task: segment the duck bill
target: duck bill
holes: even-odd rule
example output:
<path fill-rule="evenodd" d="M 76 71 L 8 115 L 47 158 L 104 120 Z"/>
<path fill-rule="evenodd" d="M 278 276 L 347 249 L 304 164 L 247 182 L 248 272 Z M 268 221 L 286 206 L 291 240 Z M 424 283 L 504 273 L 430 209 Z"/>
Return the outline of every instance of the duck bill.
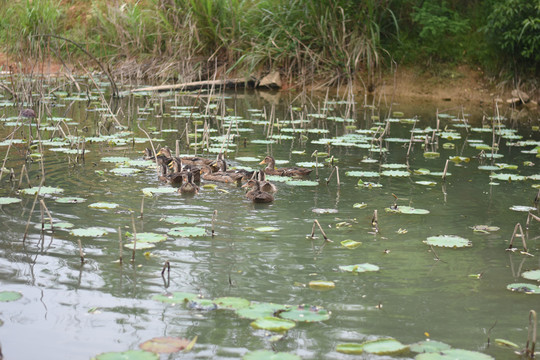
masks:
<path fill-rule="evenodd" d="M 259 165 L 266 164 L 265 160 L 262 160 L 259 164 Z"/>

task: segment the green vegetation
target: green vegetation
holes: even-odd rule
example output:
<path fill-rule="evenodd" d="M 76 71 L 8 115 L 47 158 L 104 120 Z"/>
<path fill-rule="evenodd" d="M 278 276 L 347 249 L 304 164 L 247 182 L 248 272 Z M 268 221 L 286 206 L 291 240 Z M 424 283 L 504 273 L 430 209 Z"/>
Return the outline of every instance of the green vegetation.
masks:
<path fill-rule="evenodd" d="M 76 41 L 102 61 L 114 64 L 135 59 L 141 68 L 131 66 L 131 70 L 149 69 L 145 75 L 191 79 L 205 79 L 228 72 L 248 74 L 278 69 L 289 78 L 302 80 L 325 79 L 329 85 L 358 79 L 369 87 L 378 70 L 395 62 L 433 66 L 469 63 L 480 66 L 492 74 L 512 74 L 514 81 L 538 75 L 540 59 L 540 2 L 527 0 L 474 0 L 466 1 L 422 0 L 369 0 L 358 2 L 339 0 L 146 0 L 113 3 L 105 0 L 84 1 L 26 0 L 12 1 L 0 0 L 0 40 L 9 53 L 23 57 L 49 55 L 66 57 L 70 60 L 86 57 L 79 50 L 63 41 L 40 36 L 44 34 L 54 34 Z"/>

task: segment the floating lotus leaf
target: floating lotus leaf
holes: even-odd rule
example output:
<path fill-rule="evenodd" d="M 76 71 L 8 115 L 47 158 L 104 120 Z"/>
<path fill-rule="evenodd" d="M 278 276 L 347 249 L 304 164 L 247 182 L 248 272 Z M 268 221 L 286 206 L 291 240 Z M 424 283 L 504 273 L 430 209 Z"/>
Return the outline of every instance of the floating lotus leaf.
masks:
<path fill-rule="evenodd" d="M 233 297 L 223 297 L 215 299 L 214 298 L 214 302 L 220 307 L 218 308 L 235 310 L 243 308 L 247 308 L 252 303 L 248 300 L 243 298 Z"/>
<path fill-rule="evenodd" d="M 159 360 L 159 355 L 152 352 L 145 351 L 141 350 L 131 350 L 124 352 L 113 352 L 103 353 L 96 356 L 91 360 Z"/>
<path fill-rule="evenodd" d="M 509 348 L 518 349 L 519 347 L 518 345 L 514 343 L 504 339 L 496 339 L 494 340 L 497 345 L 502 347 Z"/>
<path fill-rule="evenodd" d="M 81 203 L 86 201 L 86 199 L 78 197 L 61 197 L 55 199 L 55 202 L 60 203 L 68 204 Z"/>
<path fill-rule="evenodd" d="M 142 191 L 145 195 L 149 196 L 153 196 L 154 195 L 159 194 L 176 193 L 178 189 L 168 186 L 170 187 L 157 187 L 153 188 L 151 187 L 143 188 Z"/>
<path fill-rule="evenodd" d="M 151 249 L 155 247 L 155 244 L 153 243 L 149 243 L 143 242 L 139 243 L 138 240 L 135 244 L 135 242 L 132 242 L 124 244 L 124 247 L 129 249 L 132 250 L 135 248 L 137 250 L 146 250 Z"/>
<path fill-rule="evenodd" d="M 366 158 L 368 159 L 364 159 L 360 162 L 365 163 L 378 163 L 378 160 L 374 159 L 372 159 Z"/>
<path fill-rule="evenodd" d="M 409 171 L 395 170 L 384 170 L 386 171 L 382 171 L 381 174 L 382 176 L 399 177 L 406 177 L 410 176 L 410 172 Z"/>
<path fill-rule="evenodd" d="M 273 144 L 277 141 L 273 140 L 256 139 L 255 140 L 251 140 L 251 143 L 256 144 Z"/>
<path fill-rule="evenodd" d="M 495 165 L 501 169 L 510 170 L 517 170 L 518 168 L 518 166 L 516 165 L 504 163 L 495 163 Z"/>
<path fill-rule="evenodd" d="M 527 177 L 528 179 L 536 181 L 540 180 L 540 174 L 536 174 L 528 176 Z"/>
<path fill-rule="evenodd" d="M 386 339 L 380 339 L 372 341 L 365 342 L 363 345 L 363 350 L 366 352 L 378 355 L 395 355 L 404 353 L 408 351 L 409 347 L 392 338 L 388 338 Z"/>
<path fill-rule="evenodd" d="M 0 197 L 0 205 L 7 205 L 15 203 L 18 203 L 22 201 L 22 200 L 18 198 L 6 197 Z"/>
<path fill-rule="evenodd" d="M 423 154 L 424 158 L 431 159 L 438 158 L 440 157 L 440 153 L 436 152 L 424 152 Z"/>
<path fill-rule="evenodd" d="M 493 357 L 482 353 L 471 351 L 459 349 L 450 349 L 446 350 L 443 350 L 439 352 L 427 353 L 420 354 L 415 357 L 415 360 L 493 360 Z"/>
<path fill-rule="evenodd" d="M 258 350 L 256 351 L 250 352 L 244 355 L 242 359 L 245 360 L 302 360 L 298 355 L 282 352 L 275 352 L 268 350 Z"/>
<path fill-rule="evenodd" d="M 455 149 L 455 144 L 453 143 L 443 143 L 442 145 L 443 149 Z"/>
<path fill-rule="evenodd" d="M 39 189 L 39 194 L 42 195 L 46 195 L 59 194 L 63 192 L 64 190 L 60 188 L 46 186 L 42 186 L 41 189 L 38 187 L 33 187 L 20 190 L 22 194 L 29 195 L 35 195 L 38 191 Z"/>
<path fill-rule="evenodd" d="M 389 164 L 382 164 L 381 166 L 382 168 L 391 169 L 400 169 L 407 168 L 407 165 L 405 164 L 400 164 L 393 163 Z"/>
<path fill-rule="evenodd" d="M 522 292 L 528 294 L 540 294 L 540 286 L 534 285 L 535 284 L 521 283 L 513 283 L 508 285 L 507 284 L 507 289 L 516 292 Z"/>
<path fill-rule="evenodd" d="M 439 351 L 450 349 L 451 347 L 450 345 L 437 341 L 429 340 L 425 340 L 427 341 L 421 341 L 410 345 L 409 348 L 412 351 L 418 353 L 426 353 L 441 352 Z"/>
<path fill-rule="evenodd" d="M 480 170 L 491 171 L 496 171 L 501 170 L 501 168 L 497 166 L 489 165 L 480 165 L 482 166 L 478 166 L 479 171 Z"/>
<path fill-rule="evenodd" d="M 118 167 L 120 168 L 115 168 L 110 170 L 110 173 L 117 175 L 119 175 L 126 176 L 135 174 L 141 172 L 141 169 L 136 168 L 122 167 Z"/>
<path fill-rule="evenodd" d="M 345 175 L 355 177 L 379 177 L 380 175 L 380 173 L 371 171 L 349 171 L 345 173 Z"/>
<path fill-rule="evenodd" d="M 529 270 L 531 271 L 526 271 L 522 273 L 522 277 L 526 279 L 531 280 L 540 281 L 540 270 Z"/>
<path fill-rule="evenodd" d="M 53 226 L 54 229 L 67 229 L 75 227 L 73 226 L 75 225 L 69 222 L 57 222 L 59 223 L 54 223 Z M 47 230 L 51 230 L 51 226 L 50 223 L 45 223 L 44 225 L 44 229 Z"/>
<path fill-rule="evenodd" d="M 476 225 L 472 227 L 471 228 L 476 232 L 482 232 L 487 233 L 496 231 L 500 230 L 500 228 L 496 226 L 482 225 Z"/>
<path fill-rule="evenodd" d="M 317 214 L 333 214 L 338 213 L 338 210 L 336 209 L 330 209 L 332 208 L 327 209 L 319 208 L 314 208 L 316 209 L 312 209 L 312 213 L 313 212 Z"/>
<path fill-rule="evenodd" d="M 444 172 L 430 172 L 429 175 L 438 177 L 442 177 L 443 173 Z M 448 177 L 452 175 L 450 172 L 447 172 L 446 175 L 446 177 Z"/>
<path fill-rule="evenodd" d="M 306 180 L 299 180 L 293 179 L 295 180 L 290 180 L 286 181 L 287 184 L 293 186 L 317 186 L 320 184 L 316 181 Z"/>
<path fill-rule="evenodd" d="M 422 168 L 418 169 L 417 169 L 413 171 L 414 174 L 421 175 L 428 175 L 432 172 L 428 169 Z"/>
<path fill-rule="evenodd" d="M 342 353 L 359 355 L 363 353 L 363 348 L 364 344 L 352 343 L 349 343 L 345 344 L 338 344 L 336 347 L 336 351 Z"/>
<path fill-rule="evenodd" d="M 429 210 L 423 209 L 416 209 L 412 207 L 408 206 L 398 206 L 397 209 L 387 208 L 385 210 L 390 212 L 394 212 L 402 214 L 412 214 L 421 215 L 430 214 Z"/>
<path fill-rule="evenodd" d="M 187 350 L 195 345 L 196 337 L 192 340 L 187 339 L 183 338 L 173 337 L 157 337 L 144 342 L 139 345 L 142 350 L 149 351 L 153 353 L 172 353 L 177 352 L 183 350 Z"/>
<path fill-rule="evenodd" d="M 128 161 L 126 161 L 126 165 L 134 167 L 149 167 L 155 165 L 155 162 L 151 160 L 144 160 L 132 159 Z"/>
<path fill-rule="evenodd" d="M 327 290 L 335 288 L 335 283 L 332 281 L 318 280 L 314 280 L 309 282 L 309 286 L 311 289 L 320 290 Z"/>
<path fill-rule="evenodd" d="M 378 271 L 381 269 L 376 265 L 375 265 L 367 263 L 363 263 L 361 264 L 349 265 L 343 266 L 339 266 L 339 269 L 343 271 L 351 272 L 355 273 L 368 272 L 373 272 Z"/>
<path fill-rule="evenodd" d="M 470 158 L 469 157 L 453 156 L 454 157 L 450 157 L 449 160 L 455 163 L 459 163 L 463 162 L 467 163 L 470 162 Z"/>
<path fill-rule="evenodd" d="M 363 203 L 355 203 L 354 205 L 353 203 L 353 208 L 357 208 L 359 209 L 366 208 L 367 206 L 367 204 Z"/>
<path fill-rule="evenodd" d="M 279 314 L 280 317 L 286 319 L 299 322 L 315 322 L 328 320 L 330 317 L 330 313 L 325 309 L 315 306 L 310 306 L 302 305 L 295 308 L 292 308 L 287 311 L 283 312 Z"/>
<path fill-rule="evenodd" d="M 432 181 L 415 181 L 416 184 L 427 186 L 435 186 L 436 184 L 436 182 Z"/>
<path fill-rule="evenodd" d="M 354 249 L 362 245 L 362 242 L 358 242 L 353 240 L 348 239 L 348 240 L 341 241 L 341 245 L 349 249 Z"/>
<path fill-rule="evenodd" d="M 176 227 L 169 230 L 168 235 L 175 237 L 195 237 L 202 236 L 206 235 L 206 231 L 204 228 L 198 227 Z"/>
<path fill-rule="evenodd" d="M 513 174 L 501 173 L 497 173 L 499 174 L 491 174 L 490 177 L 492 179 L 504 181 L 522 181 L 526 179 L 526 177 L 521 175 Z"/>
<path fill-rule="evenodd" d="M 154 295 L 151 300 L 156 300 L 161 302 L 175 304 L 182 303 L 186 303 L 192 300 L 197 299 L 200 297 L 196 294 L 183 292 L 173 292 L 173 293 Z"/>
<path fill-rule="evenodd" d="M 98 227 L 91 227 L 87 228 L 84 228 L 74 229 L 70 231 L 70 234 L 74 236 L 83 237 L 100 237 L 105 235 L 109 232 L 108 231 L 102 228 Z"/>
<path fill-rule="evenodd" d="M 471 247 L 472 243 L 467 239 L 458 236 L 452 235 L 441 235 L 439 236 L 432 236 L 427 238 L 424 242 L 429 245 L 441 247 L 459 248 L 464 247 Z"/>
<path fill-rule="evenodd" d="M 281 229 L 276 227 L 270 226 L 262 226 L 264 227 L 260 227 L 254 228 L 255 231 L 262 232 L 275 232 L 280 230 Z"/>
<path fill-rule="evenodd" d="M 98 209 L 114 209 L 119 207 L 119 204 L 106 202 L 99 202 L 88 205 L 88 207 Z"/>
<path fill-rule="evenodd" d="M 137 245 L 140 243 L 153 243 L 165 241 L 167 239 L 167 235 L 150 232 L 140 232 L 142 233 L 137 233 L 136 237 L 137 241 Z M 133 238 L 133 234 L 129 236 Z"/>
<path fill-rule="evenodd" d="M 206 183 L 208 184 L 203 184 L 201 187 L 201 188 L 206 189 L 213 190 L 217 188 L 218 186 L 215 184 L 210 184 Z"/>
<path fill-rule="evenodd" d="M 163 219 L 166 222 L 173 224 L 195 224 L 199 222 L 199 219 L 193 217 L 179 216 L 170 216 Z"/>
<path fill-rule="evenodd" d="M 236 311 L 237 315 L 241 317 L 255 320 L 255 319 L 267 317 L 272 316 L 278 311 L 286 310 L 288 306 L 278 304 L 270 303 L 252 303 L 249 307 L 237 309 Z"/>
<path fill-rule="evenodd" d="M 15 301 L 21 298 L 22 298 L 23 295 L 21 293 L 13 291 L 0 291 L 0 302 L 6 302 Z"/>
<path fill-rule="evenodd" d="M 124 163 L 131 160 L 130 158 L 126 157 L 104 157 L 99 161 L 103 162 L 116 163 Z"/>
<path fill-rule="evenodd" d="M 296 322 L 288 320 L 270 316 L 269 317 L 259 318 L 252 322 L 251 326 L 257 329 L 259 329 L 277 332 L 283 332 L 288 330 L 296 326 Z"/>
<path fill-rule="evenodd" d="M 509 208 L 509 209 L 514 211 L 523 212 L 535 211 L 537 209 L 534 207 L 518 205 L 515 205 Z"/>

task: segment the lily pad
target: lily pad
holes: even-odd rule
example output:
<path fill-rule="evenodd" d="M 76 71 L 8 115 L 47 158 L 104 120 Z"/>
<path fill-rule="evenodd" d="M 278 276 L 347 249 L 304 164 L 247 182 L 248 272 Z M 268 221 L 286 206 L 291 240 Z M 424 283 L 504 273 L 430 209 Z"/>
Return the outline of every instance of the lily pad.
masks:
<path fill-rule="evenodd" d="M 105 235 L 109 232 L 108 231 L 102 228 L 98 227 L 91 227 L 87 228 L 80 228 L 71 230 L 70 233 L 71 235 L 81 237 L 100 237 Z"/>
<path fill-rule="evenodd" d="M 357 208 L 359 209 L 366 208 L 367 206 L 367 204 L 365 203 L 355 203 L 354 205 L 353 203 L 353 208 Z"/>
<path fill-rule="evenodd" d="M 204 228 L 198 227 L 176 227 L 171 229 L 170 229 L 168 233 L 169 236 L 178 237 L 195 237 L 202 236 L 206 235 L 206 231 Z"/>
<path fill-rule="evenodd" d="M 78 197 L 62 197 L 54 199 L 56 200 L 54 201 L 58 203 L 68 204 L 81 203 L 86 201 L 86 199 Z"/>
<path fill-rule="evenodd" d="M 0 294 L 0 302 L 7 302 L 19 300 L 23 296 L 21 293 L 13 291 L 1 291 Z"/>
<path fill-rule="evenodd" d="M 54 229 L 69 229 L 74 227 L 74 224 L 73 224 L 69 222 L 58 222 L 53 224 Z M 51 226 L 50 223 L 45 223 L 44 225 L 44 229 L 47 230 L 51 230 Z"/>
<path fill-rule="evenodd" d="M 490 356 L 482 353 L 471 351 L 459 349 L 450 349 L 446 350 L 443 350 L 439 352 L 427 353 L 420 354 L 415 357 L 415 360 L 492 360 L 494 359 Z"/>
<path fill-rule="evenodd" d="M 503 339 L 496 339 L 494 340 L 497 345 L 502 347 L 509 348 L 518 349 L 519 347 L 518 345 L 510 341 Z"/>
<path fill-rule="evenodd" d="M 155 353 L 172 353 L 187 349 L 193 346 L 196 340 L 196 338 L 192 340 L 176 337 L 157 337 L 144 342 L 138 346 L 143 350 L 148 351 Z"/>
<path fill-rule="evenodd" d="M 256 351 L 250 352 L 244 355 L 242 359 L 245 360 L 302 360 L 298 355 L 282 352 L 275 352 L 268 350 L 258 350 Z"/>
<path fill-rule="evenodd" d="M 103 162 L 114 163 L 124 163 L 131 160 L 130 158 L 126 157 L 104 157 L 99 161 Z"/>
<path fill-rule="evenodd" d="M 380 173 L 371 171 L 347 171 L 345 174 L 345 175 L 355 177 L 379 177 L 380 175 Z"/>
<path fill-rule="evenodd" d="M 163 219 L 166 222 L 177 225 L 182 224 L 195 224 L 199 222 L 199 219 L 193 217 L 179 216 L 170 216 Z"/>
<path fill-rule="evenodd" d="M 38 187 L 33 187 L 20 190 L 22 194 L 29 195 L 35 195 L 38 191 L 39 189 L 39 194 L 42 195 L 46 195 L 59 194 L 63 192 L 64 190 L 56 187 L 42 186 L 41 189 Z"/>
<path fill-rule="evenodd" d="M 335 288 L 335 284 L 333 281 L 319 280 L 314 280 L 309 282 L 309 286 L 311 289 L 320 290 L 327 290 Z"/>
<path fill-rule="evenodd" d="M 237 315 L 243 318 L 253 319 L 254 320 L 260 318 L 272 316 L 279 311 L 286 310 L 288 306 L 272 303 L 252 303 L 249 307 L 237 309 L 236 311 Z"/>
<path fill-rule="evenodd" d="M 339 210 L 330 208 L 326 209 L 320 208 L 314 208 L 316 209 L 312 209 L 312 213 L 313 212 L 317 214 L 334 214 L 339 212 L 337 211 Z"/>
<path fill-rule="evenodd" d="M 518 205 L 513 205 L 515 206 L 510 207 L 510 210 L 521 212 L 525 212 L 534 211 L 537 209 L 534 207 Z"/>
<path fill-rule="evenodd" d="M 381 174 L 382 176 L 399 177 L 406 177 L 410 176 L 410 172 L 409 171 L 397 170 L 384 170 L 386 171 L 382 171 Z"/>
<path fill-rule="evenodd" d="M 476 225 L 472 227 L 470 227 L 474 230 L 472 231 L 485 233 L 494 232 L 500 230 L 500 228 L 496 226 L 484 225 Z"/>
<path fill-rule="evenodd" d="M 141 169 L 135 168 L 123 167 L 120 167 L 112 169 L 110 171 L 112 174 L 126 176 L 135 174 L 141 172 Z"/>
<path fill-rule="evenodd" d="M 99 202 L 88 205 L 88 207 L 98 209 L 114 209 L 119 207 L 119 204 L 106 202 Z"/>
<path fill-rule="evenodd" d="M 363 263 L 361 264 L 349 265 L 339 266 L 340 270 L 354 273 L 369 272 L 373 272 L 378 271 L 381 269 L 376 265 L 375 265 L 367 263 Z"/>
<path fill-rule="evenodd" d="M 293 186 L 317 186 L 320 184 L 316 181 L 308 180 L 290 180 L 286 181 L 286 184 Z"/>
<path fill-rule="evenodd" d="M 522 273 L 522 277 L 526 279 L 531 280 L 540 281 L 540 270 L 529 270 L 531 271 L 526 271 Z"/>
<path fill-rule="evenodd" d="M 521 181 L 526 180 L 526 177 L 521 175 L 504 173 L 500 173 L 496 174 L 491 174 L 490 176 L 492 180 L 495 179 L 495 180 L 508 181 Z"/>
<path fill-rule="evenodd" d="M 315 322 L 328 320 L 330 318 L 330 314 L 327 310 L 320 307 L 314 306 L 301 305 L 295 308 L 292 308 L 287 311 L 280 313 L 279 317 L 286 319 L 299 322 Z"/>
<path fill-rule="evenodd" d="M 173 187 L 168 186 L 170 187 L 157 187 L 153 188 L 151 187 L 143 188 L 142 191 L 145 195 L 149 196 L 153 196 L 154 195 L 159 194 L 176 193 L 178 189 Z"/>
<path fill-rule="evenodd" d="M 420 185 L 427 186 L 435 186 L 436 184 L 436 182 L 432 181 L 415 181 L 415 183 Z"/>
<path fill-rule="evenodd" d="M 515 292 L 520 292 L 528 294 L 540 294 L 540 286 L 534 285 L 535 284 L 521 283 L 514 283 L 507 285 L 507 289 L 512 291 Z"/>
<path fill-rule="evenodd" d="M 137 239 L 137 246 L 141 243 L 151 243 L 162 242 L 166 240 L 167 236 L 163 234 L 161 234 L 150 232 L 140 232 L 142 233 L 137 233 L 136 237 Z"/>
<path fill-rule="evenodd" d="M 199 298 L 200 297 L 196 294 L 183 292 L 175 292 L 171 293 L 168 293 L 163 295 L 161 294 L 152 296 L 152 300 L 156 300 L 161 302 L 173 304 L 183 303 L 187 303 L 189 301 L 194 300 Z"/>
<path fill-rule="evenodd" d="M 247 308 L 252 303 L 248 300 L 243 298 L 235 297 L 223 297 L 215 299 L 214 298 L 214 302 L 222 309 L 230 309 L 235 310 L 243 308 Z"/>
<path fill-rule="evenodd" d="M 18 203 L 22 201 L 22 200 L 18 198 L 6 197 L 0 197 L 0 205 L 7 205 L 15 203 Z"/>
<path fill-rule="evenodd" d="M 451 346 L 447 344 L 437 341 L 429 340 L 425 340 L 427 341 L 421 341 L 410 345 L 409 347 L 411 351 L 418 353 L 428 353 L 439 352 L 443 350 L 447 350 L 451 348 Z"/>
<path fill-rule="evenodd" d="M 423 156 L 428 159 L 433 159 L 441 157 L 439 152 L 425 152 L 424 151 Z"/>
<path fill-rule="evenodd" d="M 140 350 L 130 350 L 125 352 L 113 352 L 103 353 L 96 356 L 91 360 L 159 360 L 159 355 L 151 352 Z"/>
<path fill-rule="evenodd" d="M 372 341 L 365 342 L 363 347 L 364 351 L 370 353 L 378 355 L 395 355 L 403 353 L 408 351 L 409 347 L 392 338 L 388 338 L 386 339 L 380 339 Z"/>
<path fill-rule="evenodd" d="M 364 344 L 354 343 L 348 343 L 344 344 L 338 344 L 336 347 L 336 351 L 342 353 L 359 355 L 363 353 L 363 348 Z"/>
<path fill-rule="evenodd" d="M 251 326 L 257 329 L 259 329 L 277 332 L 283 332 L 288 330 L 296 326 L 296 322 L 288 320 L 270 316 L 268 317 L 259 318 L 252 322 Z"/>
<path fill-rule="evenodd" d="M 264 227 L 260 227 L 254 228 L 255 231 L 262 232 L 276 232 L 280 230 L 280 228 L 271 226 L 262 226 Z"/>
<path fill-rule="evenodd" d="M 349 249 L 354 249 L 362 245 L 362 242 L 358 242 L 350 239 L 342 241 L 341 240 L 341 245 Z"/>
<path fill-rule="evenodd" d="M 402 214 L 410 214 L 421 215 L 430 214 L 429 210 L 423 209 L 416 209 L 412 207 L 408 206 L 398 206 L 397 209 L 390 208 L 386 208 L 385 210 L 390 212 L 394 212 Z"/>
<path fill-rule="evenodd" d="M 439 236 L 432 236 L 427 238 L 424 242 L 429 245 L 441 247 L 459 248 L 464 247 L 471 247 L 472 243 L 467 239 L 458 236 L 452 235 L 441 235 Z"/>

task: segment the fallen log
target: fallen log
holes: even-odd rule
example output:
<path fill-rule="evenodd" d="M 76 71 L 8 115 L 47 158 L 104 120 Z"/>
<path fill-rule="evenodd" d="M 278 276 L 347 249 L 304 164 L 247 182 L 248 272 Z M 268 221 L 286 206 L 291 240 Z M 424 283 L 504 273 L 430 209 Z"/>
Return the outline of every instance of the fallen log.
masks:
<path fill-rule="evenodd" d="M 203 89 L 218 88 L 232 89 L 245 88 L 254 88 L 256 85 L 256 81 L 252 79 L 246 79 L 243 78 L 239 79 L 214 80 L 190 82 L 181 84 L 165 85 L 145 87 L 130 90 L 131 93 L 140 92 L 150 92 L 155 91 L 159 92 L 166 91 L 171 91 L 175 90 L 180 91 L 190 91 Z"/>

